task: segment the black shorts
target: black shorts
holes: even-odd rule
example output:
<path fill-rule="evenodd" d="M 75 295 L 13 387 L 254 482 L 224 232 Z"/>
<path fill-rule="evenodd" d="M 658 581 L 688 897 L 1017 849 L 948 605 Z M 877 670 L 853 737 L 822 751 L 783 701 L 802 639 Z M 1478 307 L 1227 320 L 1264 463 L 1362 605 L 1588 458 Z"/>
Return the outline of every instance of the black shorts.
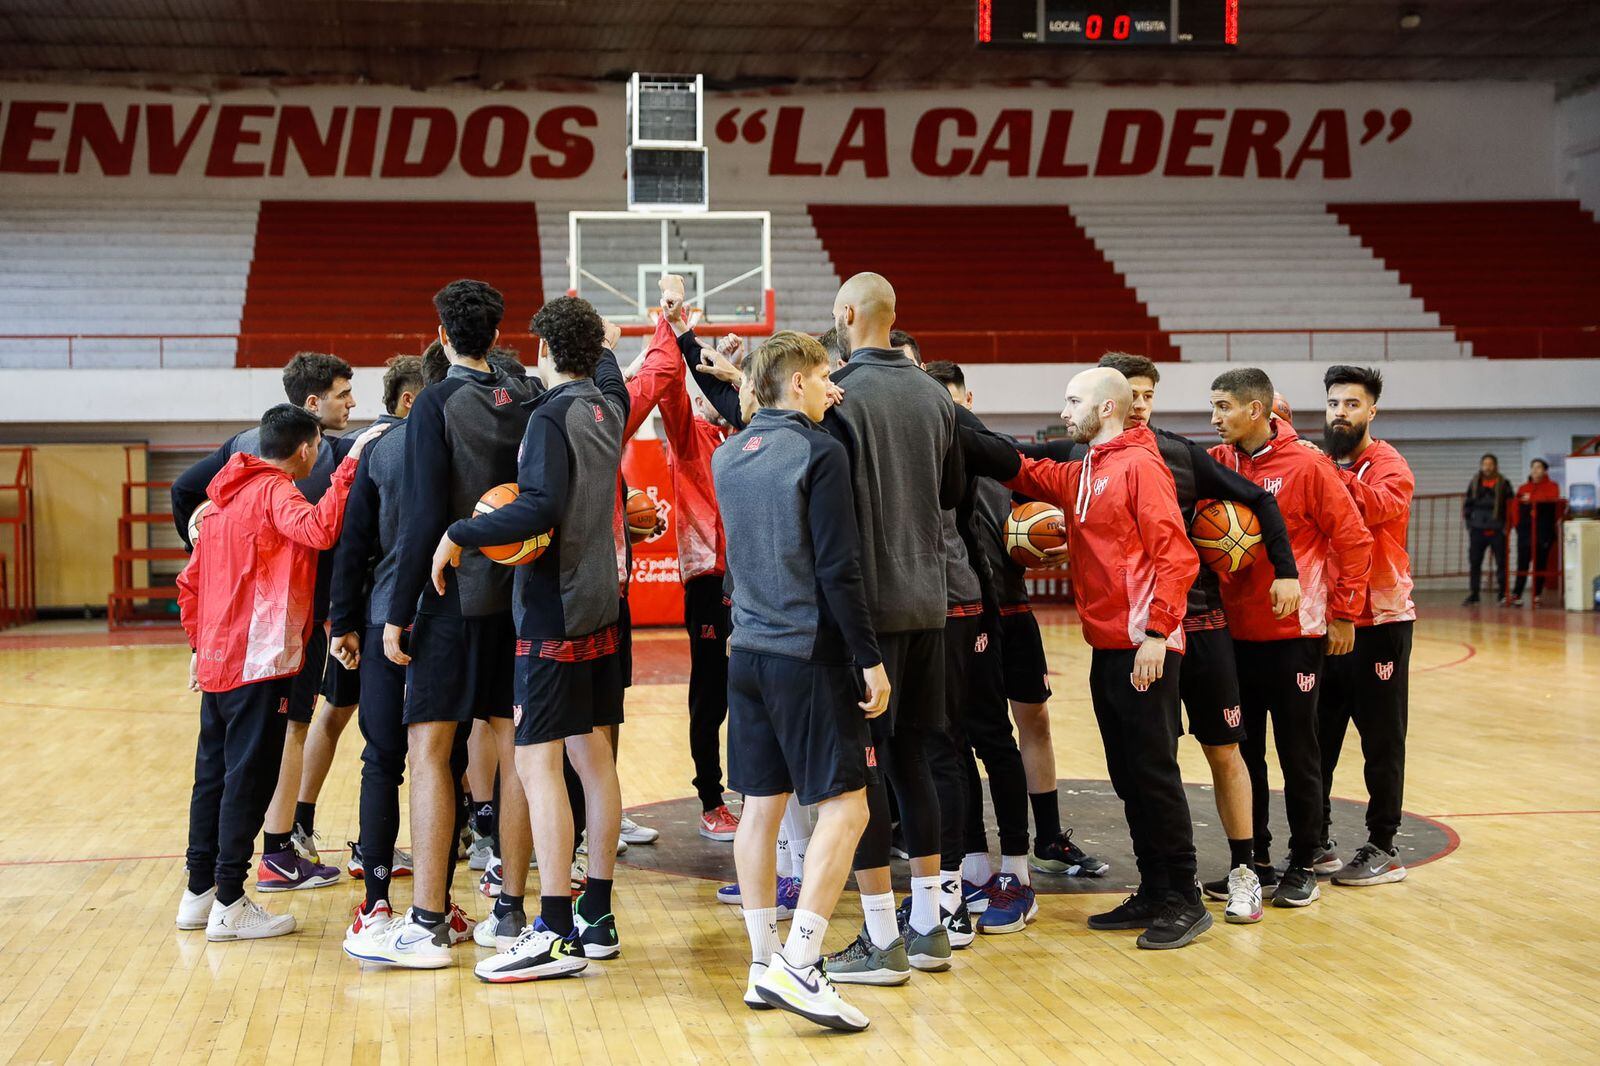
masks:
<path fill-rule="evenodd" d="M 321 686 L 321 694 L 331 707 L 347 707 L 357 705 L 360 699 L 360 671 L 347 670 L 331 652 L 327 657 L 327 663 Z"/>
<path fill-rule="evenodd" d="M 326 630 L 322 622 L 314 622 L 307 640 L 301 669 L 294 677 L 289 691 L 288 721 L 304 724 L 311 722 L 324 675 L 325 663 L 332 660 L 328 653 L 328 640 Z"/>
<path fill-rule="evenodd" d="M 515 663 L 515 699 L 514 703 L 515 741 L 517 745 L 540 744 L 588 734 L 598 727 L 618 725 L 623 721 L 624 685 L 622 656 L 615 652 L 591 659 L 564 661 L 534 656 L 532 642 L 518 641 Z"/>
<path fill-rule="evenodd" d="M 1233 642 L 1226 628 L 1187 631 L 1186 645 L 1179 676 L 1179 692 L 1188 717 L 1189 731 L 1202 745 L 1221 746 L 1239 743 L 1244 737 L 1238 676 Z"/>
<path fill-rule="evenodd" d="M 618 656 L 623 688 L 631 687 L 633 683 L 633 667 L 631 618 L 627 596 L 623 596 L 619 602 L 619 612 L 617 624 L 619 632 Z"/>
<path fill-rule="evenodd" d="M 800 804 L 812 804 L 866 787 L 871 781 L 867 752 L 872 743 L 868 722 L 859 704 L 865 695 L 859 670 L 851 666 L 812 663 L 735 649 L 729 659 L 728 783 L 731 790 L 750 796 L 774 796 L 793 792 Z"/>
<path fill-rule="evenodd" d="M 470 723 L 476 718 L 507 718 L 512 717 L 514 661 L 517 639 L 511 613 L 465 618 L 449 615 L 417 614 L 406 646 L 412 660 L 407 669 L 404 720 L 407 725 L 432 722 Z"/>
<path fill-rule="evenodd" d="M 979 620 L 980 625 L 975 637 L 967 668 L 966 700 L 961 712 L 968 721 L 979 715 L 996 716 L 1010 728 L 1010 713 L 1007 704 L 1006 682 L 1004 666 L 1005 649 L 999 617 L 987 611 Z"/>
<path fill-rule="evenodd" d="M 984 620 L 982 615 L 947 617 L 944 632 L 943 650 L 944 654 L 945 726 L 953 731 L 962 723 L 968 707 L 973 668 L 976 661 L 976 645 L 983 632 Z"/>
<path fill-rule="evenodd" d="M 1008 699 L 1024 704 L 1044 704 L 1052 694 L 1040 627 L 1031 609 L 1003 608 L 1000 619 L 1000 639 L 1003 661 L 1005 693 Z"/>
<path fill-rule="evenodd" d="M 935 732 L 945 727 L 945 674 L 944 633 L 942 629 L 879 634 L 878 643 L 891 686 L 889 709 L 870 721 L 871 732 L 877 742 L 884 743 L 898 730 L 908 728 Z"/>

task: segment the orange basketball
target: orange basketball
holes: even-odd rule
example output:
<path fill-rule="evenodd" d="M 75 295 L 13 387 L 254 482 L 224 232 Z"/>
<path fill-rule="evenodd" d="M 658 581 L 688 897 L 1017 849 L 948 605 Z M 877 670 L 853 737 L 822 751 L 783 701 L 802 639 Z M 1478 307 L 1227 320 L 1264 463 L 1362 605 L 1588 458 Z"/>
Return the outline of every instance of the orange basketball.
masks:
<path fill-rule="evenodd" d="M 645 491 L 637 489 L 629 489 L 626 499 L 625 519 L 627 524 L 630 540 L 635 543 L 642 542 L 652 536 L 655 531 L 658 519 L 657 504 Z"/>
<path fill-rule="evenodd" d="M 518 543 L 483 547 L 481 552 L 492 561 L 510 566 L 525 565 L 538 559 L 548 547 L 551 541 L 551 533 L 545 532 Z M 513 483 L 506 483 L 494 487 L 484 493 L 474 507 L 474 514 L 489 514 L 515 500 L 519 494 L 517 486 Z"/>
<path fill-rule="evenodd" d="M 1286 398 L 1280 393 L 1275 393 L 1271 413 L 1284 422 L 1292 425 L 1292 410 Z"/>
<path fill-rule="evenodd" d="M 1246 505 L 1230 501 L 1212 501 L 1199 508 L 1190 527 L 1190 536 L 1203 563 L 1219 573 L 1236 572 L 1254 563 L 1262 550 L 1262 537 L 1259 521 L 1255 513 Z"/>
<path fill-rule="evenodd" d="M 1064 565 L 1065 556 L 1045 554 L 1046 549 L 1058 547 L 1067 542 L 1067 529 L 1065 516 L 1061 509 L 1046 503 L 1034 501 L 1021 504 L 1014 508 L 1006 523 L 1005 536 L 1006 549 L 1012 560 L 1025 567 Z"/>

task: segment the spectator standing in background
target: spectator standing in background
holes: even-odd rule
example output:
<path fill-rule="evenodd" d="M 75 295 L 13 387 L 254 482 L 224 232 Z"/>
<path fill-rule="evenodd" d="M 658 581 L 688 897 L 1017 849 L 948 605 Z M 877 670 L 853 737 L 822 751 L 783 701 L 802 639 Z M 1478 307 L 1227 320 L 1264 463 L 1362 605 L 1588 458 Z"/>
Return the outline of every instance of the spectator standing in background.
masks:
<path fill-rule="evenodd" d="M 1544 573 L 1557 537 L 1558 520 L 1561 508 L 1561 489 L 1549 478 L 1549 464 L 1543 459 L 1537 458 L 1531 461 L 1528 480 L 1519 488 L 1509 504 L 1509 526 L 1517 531 L 1517 573 L 1512 598 L 1513 605 L 1520 605 L 1530 569 L 1534 572 L 1534 606 L 1539 606 L 1545 583 Z"/>
<path fill-rule="evenodd" d="M 1468 531 L 1469 549 L 1469 594 L 1462 605 L 1474 605 L 1480 601 L 1481 572 L 1485 552 L 1491 550 L 1498 579 L 1500 600 L 1507 599 L 1507 546 L 1506 527 L 1512 491 L 1508 481 L 1499 473 L 1497 457 L 1487 452 L 1480 460 L 1480 470 L 1469 483 L 1463 506 L 1463 516 Z"/>

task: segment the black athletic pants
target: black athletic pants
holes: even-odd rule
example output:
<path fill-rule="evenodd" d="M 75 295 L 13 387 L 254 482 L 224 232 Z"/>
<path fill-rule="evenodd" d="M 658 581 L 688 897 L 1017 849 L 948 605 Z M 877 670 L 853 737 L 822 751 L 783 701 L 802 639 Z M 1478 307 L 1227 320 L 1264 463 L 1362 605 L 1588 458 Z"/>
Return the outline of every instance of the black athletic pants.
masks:
<path fill-rule="evenodd" d="M 982 759 L 987 775 L 1002 855 L 1025 855 L 1029 847 L 1029 803 L 1023 763 L 1013 729 L 1006 692 L 999 616 L 985 613 L 971 649 L 968 691 L 955 730 L 971 797 L 963 830 L 963 852 L 971 853 L 988 851 L 977 759 Z"/>
<path fill-rule="evenodd" d="M 1366 787 L 1370 796 L 1366 817 L 1370 842 L 1390 850 L 1401 822 L 1405 768 L 1405 746 L 1408 723 L 1408 681 L 1414 622 L 1402 621 L 1356 628 L 1355 646 L 1351 654 L 1330 659 L 1326 671 L 1326 688 L 1318 707 L 1319 737 L 1323 788 L 1322 839 L 1329 839 L 1332 781 L 1349 723 L 1354 721 L 1361 743 Z"/>
<path fill-rule="evenodd" d="M 404 777 L 408 746 L 403 716 L 406 668 L 390 661 L 384 654 L 381 625 L 364 631 L 359 668 L 361 698 L 358 707 L 358 725 L 365 742 L 362 753 L 359 810 L 359 839 L 368 901 L 389 900 L 389 882 L 400 825 L 399 790 Z"/>
<path fill-rule="evenodd" d="M 1322 776 L 1318 737 L 1318 702 L 1323 682 L 1325 642 L 1323 637 L 1302 637 L 1268 642 L 1234 641 L 1245 736 L 1239 747 L 1251 779 L 1256 862 L 1269 862 L 1271 835 L 1268 825 L 1269 791 L 1265 746 L 1269 713 L 1284 784 L 1285 807 L 1290 828 L 1290 862 L 1295 865 L 1309 865 L 1315 849 L 1322 841 Z"/>
<path fill-rule="evenodd" d="M 1541 596 L 1547 583 L 1543 571 L 1547 569 L 1555 543 L 1555 533 L 1542 531 L 1537 536 L 1532 532 L 1519 529 L 1517 539 L 1517 575 L 1514 585 L 1514 596 L 1521 597 L 1526 586 L 1529 570 L 1534 571 L 1534 596 Z M 1535 541 L 1538 547 L 1535 553 Z"/>
<path fill-rule="evenodd" d="M 972 758 L 961 724 L 968 703 L 970 674 L 974 643 L 982 627 L 981 617 L 974 615 L 947 618 L 943 635 L 944 659 L 945 720 L 943 728 L 930 733 L 927 738 L 928 761 L 933 775 L 939 810 L 941 870 L 959 869 L 965 849 L 967 827 L 974 804 L 981 811 L 981 793 L 966 772 L 966 763 Z"/>
<path fill-rule="evenodd" d="M 1472 596 L 1476 597 L 1480 595 L 1482 565 L 1486 552 L 1492 553 L 1493 564 L 1498 578 L 1499 598 L 1505 600 L 1507 589 L 1507 539 L 1504 529 L 1493 529 L 1489 530 L 1469 529 L 1469 589 Z"/>
<path fill-rule="evenodd" d="M 1177 759 L 1178 742 L 1182 732 L 1179 710 L 1179 677 L 1182 655 L 1167 651 L 1162 678 L 1141 693 L 1131 684 L 1135 650 L 1092 650 L 1089 691 L 1106 754 L 1109 777 L 1123 804 L 1140 876 L 1142 895 L 1163 895 L 1169 891 L 1194 893 L 1197 866 L 1191 818 Z"/>
<path fill-rule="evenodd" d="M 294 678 L 290 677 L 247 684 L 223 693 L 202 693 L 186 862 L 192 891 L 215 884 L 220 899 L 229 905 L 240 897 L 258 836 L 278 779 L 288 716 L 288 702 Z"/>
<path fill-rule="evenodd" d="M 690 643 L 689 710 L 689 744 L 695 770 L 693 784 L 705 812 L 723 805 L 723 777 L 720 753 L 720 730 L 727 716 L 728 659 L 727 642 L 731 631 L 730 608 L 723 602 L 722 575 L 703 575 L 691 579 L 684 585 L 684 618 Z"/>
<path fill-rule="evenodd" d="M 889 866 L 891 828 L 885 783 L 894 789 L 899 805 L 903 838 L 907 853 L 913 857 L 941 854 L 939 804 L 928 754 L 933 735 L 943 729 L 944 707 L 943 629 L 879 634 L 879 644 L 891 685 L 890 709 L 870 722 L 873 747 L 868 766 L 879 770 L 879 780 L 868 788 L 869 821 L 856 850 L 854 870 L 875 869 Z"/>

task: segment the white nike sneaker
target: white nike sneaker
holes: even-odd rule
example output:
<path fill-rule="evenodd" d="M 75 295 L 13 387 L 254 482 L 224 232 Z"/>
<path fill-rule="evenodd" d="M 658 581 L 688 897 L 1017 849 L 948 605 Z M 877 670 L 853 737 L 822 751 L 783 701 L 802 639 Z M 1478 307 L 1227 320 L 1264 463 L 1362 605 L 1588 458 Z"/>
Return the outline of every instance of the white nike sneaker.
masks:
<path fill-rule="evenodd" d="M 487 983 L 517 983 L 572 976 L 586 968 L 587 962 L 575 936 L 565 939 L 544 927 L 537 919 L 534 924 L 525 929 L 510 949 L 483 960 L 474 969 L 475 976 Z"/>
<path fill-rule="evenodd" d="M 177 912 L 176 927 L 181 930 L 199 930 L 207 928 L 216 892 L 215 886 L 198 895 L 185 889 Z"/>
<path fill-rule="evenodd" d="M 766 963 L 753 962 L 750 967 L 747 985 L 743 998 L 744 1003 L 751 1009 L 762 1011 L 774 1009 L 771 1005 L 761 998 L 757 989 L 757 984 L 765 974 L 768 968 Z"/>
<path fill-rule="evenodd" d="M 575 850 L 575 855 L 586 857 L 589 855 L 587 830 L 585 832 Z M 619 837 L 616 854 L 620 856 L 626 852 L 628 848 L 628 842 L 624 839 Z"/>
<path fill-rule="evenodd" d="M 206 927 L 207 941 L 216 942 L 269 938 L 294 933 L 297 919 L 291 914 L 272 914 L 245 896 L 226 907 L 213 899 Z"/>
<path fill-rule="evenodd" d="M 621 820 L 621 839 L 625 844 L 636 845 L 653 844 L 659 837 L 659 831 L 654 828 L 640 825 L 624 814 Z"/>
<path fill-rule="evenodd" d="M 467 857 L 469 868 L 480 872 L 486 869 L 494 858 L 494 840 L 490 837 L 473 834 L 474 838 L 468 850 Z"/>
<path fill-rule="evenodd" d="M 844 1001 L 839 995 L 820 964 L 802 968 L 791 967 L 780 952 L 775 952 L 764 974 L 755 982 L 755 991 L 768 1005 L 797 1014 L 827 1028 L 848 1031 L 865 1030 L 871 1022 L 864 1014 Z"/>
<path fill-rule="evenodd" d="M 1263 915 L 1261 885 L 1257 874 L 1247 866 L 1242 865 L 1228 872 L 1228 898 L 1224 913 L 1226 922 L 1234 924 L 1252 924 L 1260 921 Z"/>
<path fill-rule="evenodd" d="M 441 930 L 431 929 L 417 921 L 413 910 L 408 910 L 404 918 L 390 922 L 382 929 L 344 941 L 343 949 L 348 956 L 361 961 L 414 969 L 435 969 L 449 966 L 451 962 L 449 936 Z"/>
<path fill-rule="evenodd" d="M 498 917 L 492 912 L 477 924 L 473 933 L 473 940 L 479 946 L 504 952 L 511 949 L 528 924 L 525 912 L 520 909 L 502 917 Z"/>

